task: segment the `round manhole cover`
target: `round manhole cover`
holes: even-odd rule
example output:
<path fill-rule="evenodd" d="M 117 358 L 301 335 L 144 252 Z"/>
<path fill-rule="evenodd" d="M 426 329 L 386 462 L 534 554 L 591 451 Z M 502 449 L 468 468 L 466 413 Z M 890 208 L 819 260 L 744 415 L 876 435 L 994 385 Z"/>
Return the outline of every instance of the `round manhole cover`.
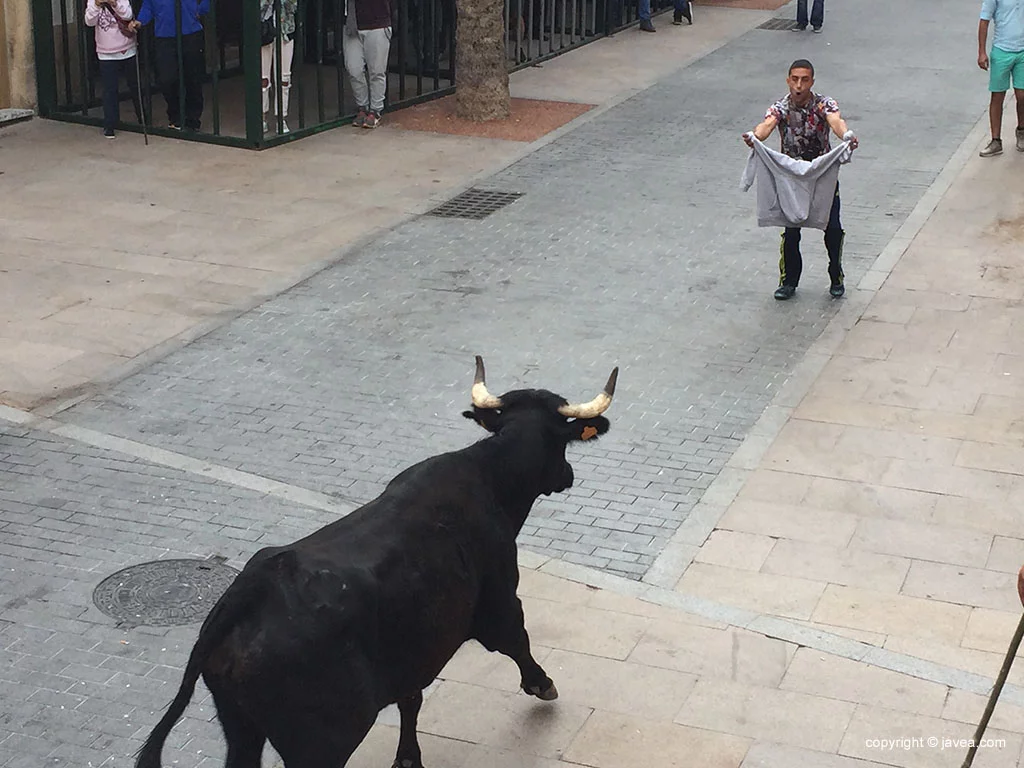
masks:
<path fill-rule="evenodd" d="M 170 559 L 139 564 L 120 571 L 104 579 L 96 588 L 93 595 L 94 603 L 101 611 L 125 624 L 160 626 L 182 625 L 202 621 L 239 572 L 235 569 L 213 560 L 185 559 Z"/>

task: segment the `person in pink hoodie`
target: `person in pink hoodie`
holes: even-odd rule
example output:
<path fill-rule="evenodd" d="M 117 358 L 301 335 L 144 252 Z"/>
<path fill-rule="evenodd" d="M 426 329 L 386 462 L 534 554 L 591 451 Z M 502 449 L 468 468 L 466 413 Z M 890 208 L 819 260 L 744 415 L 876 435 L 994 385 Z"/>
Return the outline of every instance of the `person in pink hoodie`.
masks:
<path fill-rule="evenodd" d="M 137 120 L 142 123 L 142 112 L 138 97 L 138 78 L 135 58 L 137 54 L 136 33 L 128 26 L 134 15 L 129 0 L 86 0 L 85 19 L 86 24 L 95 28 L 95 42 L 103 90 L 104 136 L 110 139 L 115 138 L 115 126 L 120 122 L 119 97 L 119 82 L 122 69 L 125 74 Z"/>

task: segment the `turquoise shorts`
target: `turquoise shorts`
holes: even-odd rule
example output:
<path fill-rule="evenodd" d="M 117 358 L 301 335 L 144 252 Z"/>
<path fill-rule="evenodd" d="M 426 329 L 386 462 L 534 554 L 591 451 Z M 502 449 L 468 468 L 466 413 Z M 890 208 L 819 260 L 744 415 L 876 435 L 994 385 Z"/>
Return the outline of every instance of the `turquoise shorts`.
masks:
<path fill-rule="evenodd" d="M 995 93 L 1008 91 L 1011 85 L 1011 74 L 1014 90 L 1024 90 L 1024 51 L 1014 53 L 1005 51 L 997 47 L 993 46 L 990 53 L 990 78 L 989 91 Z"/>

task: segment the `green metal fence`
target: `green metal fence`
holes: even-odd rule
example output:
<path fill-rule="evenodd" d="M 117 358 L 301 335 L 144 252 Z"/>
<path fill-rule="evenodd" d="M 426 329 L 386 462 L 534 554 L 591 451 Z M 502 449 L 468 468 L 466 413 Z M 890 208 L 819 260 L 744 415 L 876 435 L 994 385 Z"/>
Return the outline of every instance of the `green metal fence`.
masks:
<path fill-rule="evenodd" d="M 342 50 L 346 9 L 345 0 L 297 0 L 292 37 L 283 34 L 284 0 L 272 0 L 276 35 L 268 45 L 262 45 L 260 0 L 210 0 L 198 36 L 182 35 L 183 0 L 166 0 L 174 8 L 174 39 L 157 40 L 152 22 L 137 30 L 138 66 L 144 127 L 124 105 L 135 97 L 127 76 L 119 78 L 117 88 L 122 117 L 117 129 L 205 142 L 260 150 L 350 123 L 356 112 Z M 103 124 L 103 91 L 95 45 L 95 29 L 84 22 L 88 0 L 32 0 L 40 113 L 44 117 L 98 126 Z M 455 83 L 455 0 L 391 0 L 393 26 L 388 65 L 387 110 L 392 110 L 451 93 Z M 532 65 L 635 23 L 637 3 L 624 0 L 504 0 L 508 65 L 510 70 Z M 163 115 L 167 101 L 159 86 L 158 57 L 163 66 L 177 66 L 179 104 L 185 110 L 187 70 L 196 61 L 203 100 L 200 124 L 172 127 Z M 265 114 L 263 96 L 263 59 L 268 53 L 273 65 L 271 104 L 288 103 L 287 117 L 273 107 Z M 291 58 L 290 92 L 278 74 Z M 133 15 L 138 16 L 143 0 L 131 0 Z M 654 11 L 664 7 L 669 0 L 653 0 Z"/>

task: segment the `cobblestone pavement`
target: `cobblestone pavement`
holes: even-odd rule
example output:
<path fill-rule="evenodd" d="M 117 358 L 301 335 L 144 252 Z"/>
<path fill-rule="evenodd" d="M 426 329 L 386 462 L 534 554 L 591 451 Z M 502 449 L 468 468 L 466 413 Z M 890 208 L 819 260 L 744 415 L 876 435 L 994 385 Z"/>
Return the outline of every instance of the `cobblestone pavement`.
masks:
<path fill-rule="evenodd" d="M 153 714 L 165 708 L 180 680 L 181 670 L 195 637 L 196 626 L 115 628 L 115 620 L 101 613 L 92 603 L 93 590 L 103 578 L 129 565 L 161 558 L 222 557 L 237 569 L 256 549 L 279 536 L 295 537 L 329 521 L 329 515 L 187 473 L 180 472 L 34 430 L 5 426 L 0 427 L 0 519 L 4 520 L 0 542 L 0 700 L 0 764 L 8 768 L 127 766 L 153 722 Z M 197 695 L 164 754 L 167 766 L 217 765 L 223 744 L 205 693 Z"/>
<path fill-rule="evenodd" d="M 368 500 L 404 465 L 478 438 L 478 428 L 458 414 L 468 404 L 474 354 L 484 355 L 492 391 L 539 385 L 576 400 L 593 397 L 614 364 L 622 367 L 609 435 L 572 450 L 578 485 L 563 497 L 540 501 L 521 539 L 527 548 L 636 579 L 645 572 L 833 314 L 819 237 L 807 238 L 805 275 L 797 300 L 775 303 L 777 232 L 754 227 L 752 194 L 737 189 L 747 151 L 738 138 L 784 90 L 785 67 L 807 54 L 818 68 L 820 89 L 838 98 L 863 144 L 842 177 L 849 282 L 864 272 L 982 113 L 985 88 L 952 56 L 939 60 L 923 51 L 971 49 L 970 19 L 957 25 L 954 0 L 905 0 L 901 12 L 914 26 L 891 24 L 888 2 L 869 0 L 831 10 L 824 36 L 755 30 L 547 145 L 480 186 L 524 192 L 523 198 L 481 222 L 421 217 L 402 226 L 324 272 L 59 417 L 64 421 L 358 503 Z M 126 766 L 177 681 L 196 627 L 118 629 L 90 603 L 99 580 L 127 565 L 160 557 L 220 555 L 236 566 L 260 546 L 291 539 L 326 522 L 327 512 L 26 427 L 0 427 L 0 589 L 0 696 L 12 714 L 0 719 L 0 766 Z M 217 765 L 221 747 L 211 709 L 200 694 L 172 735 L 164 761 L 175 766 Z"/>
<path fill-rule="evenodd" d="M 921 61 L 923 50 L 964 47 L 970 36 L 947 22 L 952 3 L 917 0 L 904 10 L 914 27 L 887 27 L 887 5 L 877 0 L 856 13 L 841 7 L 830 13 L 826 36 L 756 29 L 588 122 L 480 185 L 524 193 L 523 197 L 481 222 L 420 216 L 282 296 L 65 414 L 65 419 L 361 503 L 375 496 L 398 469 L 437 451 L 462 446 L 480 434 L 458 414 L 467 403 L 474 354 L 483 354 L 494 390 L 540 385 L 574 399 L 593 396 L 614 364 L 623 367 L 610 435 L 578 452 L 578 486 L 558 500 L 542 500 L 522 534 L 523 545 L 576 562 L 640 578 L 833 314 L 820 235 L 804 237 L 805 266 L 799 299 L 780 306 L 770 296 L 777 281 L 778 232 L 755 227 L 753 191 L 741 193 L 738 181 L 748 154 L 738 135 L 757 123 L 769 101 L 783 94 L 786 67 L 797 56 L 809 56 L 817 67 L 819 90 L 837 97 L 863 145 L 841 175 L 848 278 L 856 281 L 887 242 L 976 120 L 985 95 L 975 78 L 962 77 L 958 61 Z"/>

